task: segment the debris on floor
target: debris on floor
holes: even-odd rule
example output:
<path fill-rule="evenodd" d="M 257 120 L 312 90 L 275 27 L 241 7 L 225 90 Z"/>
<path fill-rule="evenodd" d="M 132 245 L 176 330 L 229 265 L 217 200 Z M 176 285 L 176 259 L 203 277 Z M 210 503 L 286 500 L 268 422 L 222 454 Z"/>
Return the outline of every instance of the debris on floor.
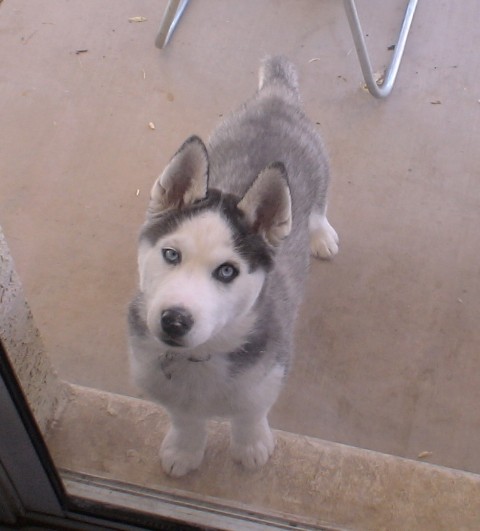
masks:
<path fill-rule="evenodd" d="M 372 74 L 374 80 L 377 85 L 380 86 L 382 85 L 385 79 L 385 72 L 383 71 L 377 71 Z M 368 92 L 368 87 L 366 83 L 364 83 L 362 87 L 363 89 L 364 90 Z"/>
<path fill-rule="evenodd" d="M 422 451 L 424 452 L 420 452 L 417 457 L 420 459 L 425 459 L 432 456 L 433 454 L 433 452 L 427 451 Z"/>
<path fill-rule="evenodd" d="M 132 22 L 137 23 L 147 21 L 147 18 L 142 16 L 136 16 L 129 18 L 129 22 Z"/>

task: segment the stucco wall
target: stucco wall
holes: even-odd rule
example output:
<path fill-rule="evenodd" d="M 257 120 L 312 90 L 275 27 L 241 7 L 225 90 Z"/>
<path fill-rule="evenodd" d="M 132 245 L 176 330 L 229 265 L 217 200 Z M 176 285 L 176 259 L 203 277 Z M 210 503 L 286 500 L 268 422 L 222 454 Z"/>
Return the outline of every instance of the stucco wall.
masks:
<path fill-rule="evenodd" d="M 6 350 L 41 431 L 45 433 L 51 423 L 62 408 L 67 396 L 68 388 L 57 376 L 45 352 L 39 331 L 35 324 L 31 311 L 25 299 L 21 283 L 14 267 L 14 262 L 0 226 L 0 338 Z"/>

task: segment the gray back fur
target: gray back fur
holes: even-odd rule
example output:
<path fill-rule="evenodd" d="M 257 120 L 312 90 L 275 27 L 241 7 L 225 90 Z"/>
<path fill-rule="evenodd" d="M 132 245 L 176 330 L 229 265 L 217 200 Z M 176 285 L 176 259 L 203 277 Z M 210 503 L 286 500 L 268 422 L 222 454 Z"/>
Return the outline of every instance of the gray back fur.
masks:
<path fill-rule="evenodd" d="M 266 286 L 259 304 L 266 306 L 258 314 L 273 316 L 272 321 L 259 326 L 267 326 L 271 338 L 276 337 L 278 341 L 278 355 L 288 365 L 294 321 L 302 297 L 309 261 L 308 217 L 313 208 L 321 213 L 325 210 L 326 192 L 329 178 L 328 167 L 322 141 L 314 126 L 306 117 L 301 107 L 296 69 L 288 60 L 282 57 L 270 57 L 263 62 L 260 72 L 259 91 L 235 113 L 222 122 L 212 135 L 207 145 L 210 163 L 210 176 L 209 185 L 242 197 L 257 175 L 270 163 L 280 161 L 286 167 L 292 200 L 292 232 L 278 248 L 274 271 L 269 274 Z"/>

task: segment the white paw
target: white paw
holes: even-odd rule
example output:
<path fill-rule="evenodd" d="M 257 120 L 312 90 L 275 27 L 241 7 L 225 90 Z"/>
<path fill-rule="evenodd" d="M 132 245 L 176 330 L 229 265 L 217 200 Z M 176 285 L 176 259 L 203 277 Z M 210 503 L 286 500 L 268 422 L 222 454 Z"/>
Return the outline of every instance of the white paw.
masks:
<path fill-rule="evenodd" d="M 320 215 L 316 213 L 312 213 L 309 220 L 310 240 L 310 246 L 312 255 L 318 258 L 325 259 L 330 259 L 338 253 L 339 238 L 334 228 L 330 224 L 325 216 Z"/>
<path fill-rule="evenodd" d="M 172 430 L 170 430 L 164 440 L 160 450 L 160 454 L 162 467 L 165 473 L 173 477 L 179 477 L 183 476 L 199 467 L 203 459 L 204 453 L 204 447 L 202 444 L 201 448 L 189 448 L 183 447 L 177 440 L 176 433 Z"/>
<path fill-rule="evenodd" d="M 261 438 L 247 443 L 240 443 L 236 442 L 232 443 L 231 451 L 233 459 L 241 464 L 248 469 L 253 470 L 261 467 L 266 464 L 273 452 L 275 447 L 275 443 L 273 435 L 269 429 L 263 433 Z"/>
<path fill-rule="evenodd" d="M 173 448 L 169 448 L 161 451 L 161 459 L 162 467 L 165 473 L 173 477 L 181 477 L 198 468 L 203 460 L 203 451 L 201 452 L 193 453 Z"/>

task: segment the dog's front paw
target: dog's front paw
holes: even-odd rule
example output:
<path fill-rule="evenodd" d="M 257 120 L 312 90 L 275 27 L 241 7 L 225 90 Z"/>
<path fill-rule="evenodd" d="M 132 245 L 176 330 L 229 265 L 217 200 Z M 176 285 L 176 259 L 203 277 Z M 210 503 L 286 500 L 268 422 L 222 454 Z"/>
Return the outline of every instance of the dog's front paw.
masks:
<path fill-rule="evenodd" d="M 231 447 L 232 456 L 234 460 L 240 463 L 248 469 L 253 470 L 261 467 L 266 464 L 273 452 L 275 447 L 275 441 L 272 432 L 267 426 L 258 437 L 254 440 L 233 441 Z"/>
<path fill-rule="evenodd" d="M 203 460 L 203 452 L 192 453 L 187 451 L 174 448 L 162 449 L 161 452 L 161 459 L 162 467 L 165 473 L 173 477 L 181 477 L 198 468 Z"/>
<path fill-rule="evenodd" d="M 334 228 L 330 224 L 325 216 L 316 213 L 312 213 L 309 220 L 310 240 L 310 246 L 312 255 L 318 258 L 325 259 L 330 259 L 338 253 L 339 238 Z"/>
<path fill-rule="evenodd" d="M 183 444 L 179 439 L 178 434 L 174 429 L 170 429 L 163 442 L 160 450 L 160 454 L 162 467 L 165 473 L 173 477 L 181 477 L 198 468 L 203 460 L 204 452 L 204 444 L 194 447 L 190 444 Z"/>

